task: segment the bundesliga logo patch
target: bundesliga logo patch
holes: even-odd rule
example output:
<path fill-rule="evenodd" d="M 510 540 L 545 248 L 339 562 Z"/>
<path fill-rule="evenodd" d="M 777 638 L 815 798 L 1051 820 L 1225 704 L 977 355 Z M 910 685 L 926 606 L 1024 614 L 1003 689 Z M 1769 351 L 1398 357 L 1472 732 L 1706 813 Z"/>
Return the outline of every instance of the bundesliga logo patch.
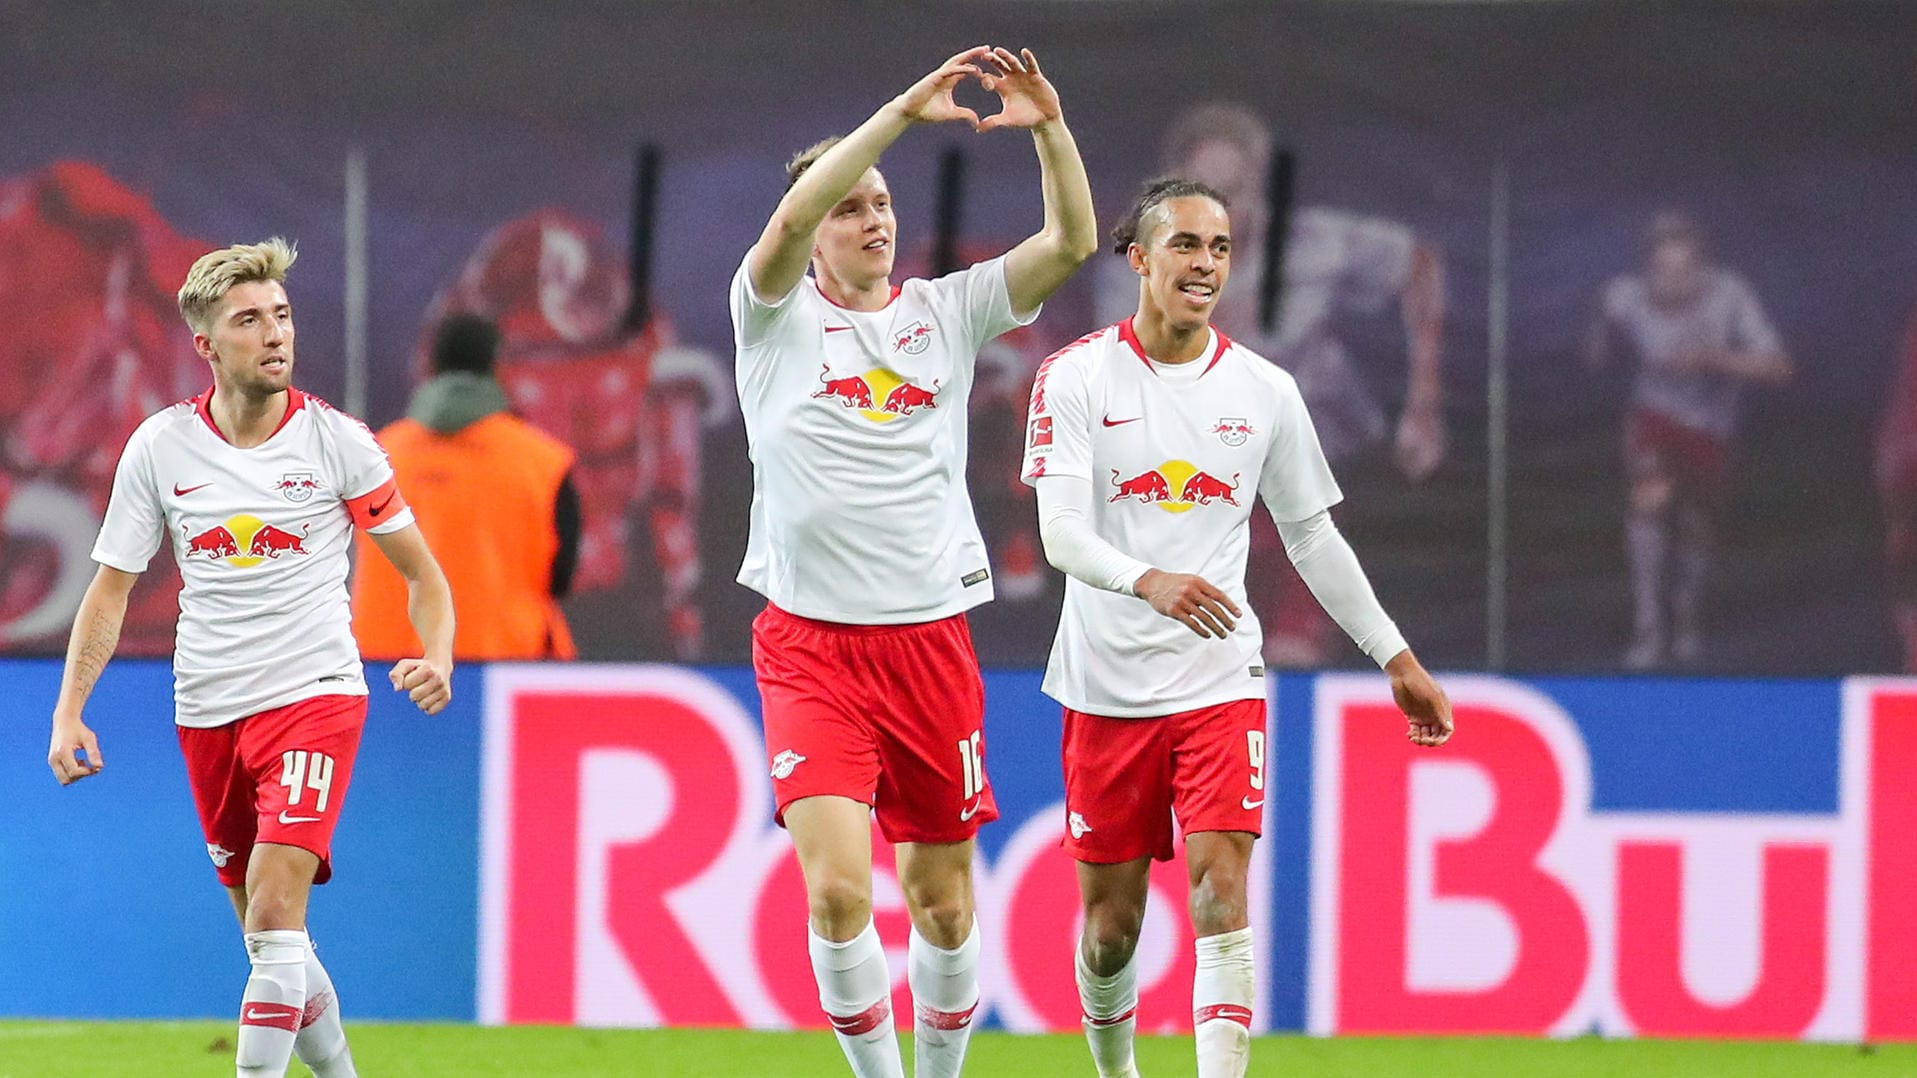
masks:
<path fill-rule="evenodd" d="M 797 765 L 804 762 L 807 758 L 791 750 L 782 750 L 774 759 L 770 775 L 774 780 L 783 780 L 791 776 Z"/>

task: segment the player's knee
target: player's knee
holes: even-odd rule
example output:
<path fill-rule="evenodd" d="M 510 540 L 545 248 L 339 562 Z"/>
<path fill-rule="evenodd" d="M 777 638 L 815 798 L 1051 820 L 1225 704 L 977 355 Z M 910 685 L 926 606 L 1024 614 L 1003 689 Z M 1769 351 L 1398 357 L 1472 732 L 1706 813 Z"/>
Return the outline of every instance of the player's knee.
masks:
<path fill-rule="evenodd" d="M 926 900 L 912 902 L 913 920 L 921 935 L 929 942 L 943 949 L 953 949 L 962 944 L 971 931 L 974 915 L 970 902 L 957 893 L 937 896 L 920 896 Z"/>
<path fill-rule="evenodd" d="M 1641 514 L 1652 514 L 1664 511 L 1671 502 L 1674 485 L 1662 475 L 1650 474 L 1637 476 L 1630 486 L 1630 502 L 1632 511 Z"/>
<path fill-rule="evenodd" d="M 1246 874 L 1238 865 L 1213 864 L 1202 871 L 1192 889 L 1189 905 L 1194 933 L 1200 937 L 1235 931 L 1248 925 Z"/>
<path fill-rule="evenodd" d="M 304 902 L 281 890 L 273 888 L 262 888 L 249 895 L 243 920 L 246 932 L 285 930 L 299 930 L 304 928 L 303 918 Z"/>
<path fill-rule="evenodd" d="M 1142 931 L 1144 908 L 1128 903 L 1102 903 L 1087 910 L 1082 947 L 1088 966 L 1099 976 L 1112 976 L 1125 966 L 1132 958 Z"/>
<path fill-rule="evenodd" d="M 844 939 L 860 931 L 871 918 L 870 883 L 847 876 L 834 876 L 808 883 L 808 898 L 813 924 L 831 938 Z"/>

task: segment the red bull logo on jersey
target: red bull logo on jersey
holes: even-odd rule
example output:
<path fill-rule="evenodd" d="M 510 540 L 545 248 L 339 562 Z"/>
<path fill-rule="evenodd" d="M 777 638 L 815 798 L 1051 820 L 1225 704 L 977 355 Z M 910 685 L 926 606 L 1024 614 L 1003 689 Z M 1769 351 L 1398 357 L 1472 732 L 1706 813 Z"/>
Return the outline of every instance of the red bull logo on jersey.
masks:
<path fill-rule="evenodd" d="M 887 423 L 912 414 L 917 410 L 935 408 L 940 385 L 936 378 L 927 389 L 885 368 L 875 368 L 858 375 L 834 378 L 829 367 L 823 367 L 820 377 L 822 388 L 810 396 L 815 399 L 835 400 L 843 407 L 856 410 L 867 419 L 879 423 Z"/>
<path fill-rule="evenodd" d="M 183 524 L 185 539 L 184 561 L 200 557 L 240 567 L 250 567 L 288 555 L 305 555 L 310 553 L 305 544 L 311 524 L 303 525 L 297 534 L 269 523 L 249 514 L 240 514 L 195 534 Z"/>
<path fill-rule="evenodd" d="M 1247 419 L 1240 417 L 1225 417 L 1219 419 L 1216 425 L 1209 433 L 1215 434 L 1228 446 L 1235 447 L 1243 445 L 1255 431 Z"/>
<path fill-rule="evenodd" d="M 295 503 L 302 503 L 310 499 L 320 486 L 316 473 L 309 471 L 294 471 L 284 474 L 273 486 L 277 490 L 289 501 Z"/>
<path fill-rule="evenodd" d="M 894 350 L 909 355 L 917 355 L 923 353 L 929 345 L 933 329 L 923 322 L 915 322 L 911 325 L 895 334 L 893 341 Z"/>
<path fill-rule="evenodd" d="M 1216 500 L 1235 507 L 1241 504 L 1234 496 L 1240 485 L 1240 473 L 1235 473 L 1229 483 L 1184 460 L 1172 460 L 1130 478 L 1123 478 L 1122 473 L 1114 468 L 1111 481 L 1116 491 L 1107 501 L 1115 502 L 1134 497 L 1141 503 L 1154 505 L 1168 512 L 1183 513 L 1197 506 L 1209 506 Z"/>

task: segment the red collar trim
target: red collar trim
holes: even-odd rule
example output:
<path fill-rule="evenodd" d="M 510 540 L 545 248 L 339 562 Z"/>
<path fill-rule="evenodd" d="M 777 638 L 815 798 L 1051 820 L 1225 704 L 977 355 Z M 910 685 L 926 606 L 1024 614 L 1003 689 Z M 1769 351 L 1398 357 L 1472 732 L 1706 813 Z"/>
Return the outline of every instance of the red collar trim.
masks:
<path fill-rule="evenodd" d="M 214 386 L 207 390 L 194 399 L 195 410 L 208 428 L 224 442 L 228 440 L 210 414 L 210 402 L 214 393 Z M 304 407 L 307 396 L 297 389 L 289 386 L 287 407 L 280 422 L 268 436 L 268 441 L 287 425 L 295 413 Z"/>
<path fill-rule="evenodd" d="M 1120 337 L 1146 366 L 1151 369 L 1151 360 L 1137 337 L 1133 324 L 1135 316 L 1124 319 L 1118 326 Z M 1223 332 L 1213 325 L 1210 329 L 1216 340 L 1216 345 L 1211 358 L 1200 377 L 1216 366 L 1232 342 Z"/>
<path fill-rule="evenodd" d="M 820 296 L 835 308 L 850 311 L 854 313 L 875 313 L 847 307 L 834 300 L 824 291 L 815 278 L 813 282 Z M 886 305 L 888 307 L 897 300 L 903 290 L 901 285 L 892 285 Z"/>

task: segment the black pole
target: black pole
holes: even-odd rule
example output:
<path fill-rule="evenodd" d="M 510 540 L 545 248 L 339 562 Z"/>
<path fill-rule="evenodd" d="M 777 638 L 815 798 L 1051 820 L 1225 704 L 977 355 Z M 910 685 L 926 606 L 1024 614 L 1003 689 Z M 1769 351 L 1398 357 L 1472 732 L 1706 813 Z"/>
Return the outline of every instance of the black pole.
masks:
<path fill-rule="evenodd" d="M 960 269 L 960 242 L 965 163 L 963 150 L 953 145 L 941 154 L 935 210 L 935 232 L 930 271 L 934 278 Z"/>
<path fill-rule="evenodd" d="M 623 323 L 626 333 L 636 333 L 643 329 L 650 319 L 653 236 L 655 229 L 657 184 L 660 162 L 660 153 L 656 144 L 644 143 L 638 149 L 632 198 L 629 258 L 629 301 Z"/>
<path fill-rule="evenodd" d="M 1269 336 L 1276 331 L 1283 289 L 1284 255 L 1288 238 L 1293 199 L 1295 158 L 1289 150 L 1279 148 L 1274 151 L 1267 180 L 1266 200 L 1267 214 L 1262 285 L 1259 298 L 1259 325 L 1264 335 Z"/>

